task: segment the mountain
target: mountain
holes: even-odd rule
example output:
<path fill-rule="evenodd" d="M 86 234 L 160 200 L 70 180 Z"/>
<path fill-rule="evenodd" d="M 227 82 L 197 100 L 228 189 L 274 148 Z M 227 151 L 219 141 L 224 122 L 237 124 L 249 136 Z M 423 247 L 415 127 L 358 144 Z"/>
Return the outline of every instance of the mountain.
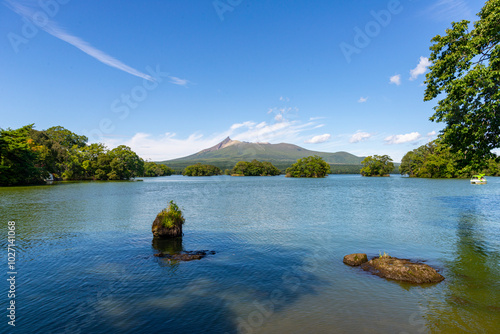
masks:
<path fill-rule="evenodd" d="M 178 171 L 183 170 L 186 166 L 198 163 L 215 165 L 223 170 L 233 168 L 238 161 L 250 161 L 254 159 L 262 161 L 268 161 L 272 163 L 282 171 L 301 158 L 313 155 L 317 155 L 321 157 L 333 167 L 338 167 L 340 172 L 346 168 L 340 168 L 347 165 L 354 166 L 355 172 L 359 172 L 360 164 L 364 157 L 359 157 L 346 152 L 338 152 L 334 153 L 311 151 L 296 145 L 284 143 L 275 144 L 265 143 L 252 143 L 233 140 L 228 137 L 214 146 L 203 150 L 197 153 L 181 158 L 171 160 L 161 161 L 160 163 L 165 164 Z"/>

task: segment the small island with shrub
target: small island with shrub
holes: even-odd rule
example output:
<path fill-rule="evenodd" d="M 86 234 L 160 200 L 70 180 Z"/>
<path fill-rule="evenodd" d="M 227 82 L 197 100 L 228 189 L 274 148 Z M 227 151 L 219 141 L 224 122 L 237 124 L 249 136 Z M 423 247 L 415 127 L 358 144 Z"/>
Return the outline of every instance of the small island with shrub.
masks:
<path fill-rule="evenodd" d="M 330 165 L 326 162 L 321 157 L 314 155 L 316 156 L 311 156 L 302 158 L 297 160 L 292 166 L 286 169 L 286 177 L 294 177 L 298 178 L 302 177 L 309 178 L 323 178 L 330 173 Z"/>
<path fill-rule="evenodd" d="M 230 174 L 233 176 L 273 176 L 280 175 L 280 170 L 271 163 L 266 161 L 262 162 L 254 159 L 250 162 L 240 161 L 235 165 Z"/>
<path fill-rule="evenodd" d="M 210 165 L 198 163 L 197 164 L 188 166 L 184 169 L 182 175 L 187 176 L 208 176 L 221 175 L 222 173 L 221 169 L 213 165 Z"/>
<path fill-rule="evenodd" d="M 381 155 L 383 156 L 376 155 L 372 156 L 367 156 L 362 162 L 363 167 L 360 172 L 362 176 L 374 177 L 390 176 L 390 172 L 394 169 L 394 165 L 391 158 L 387 155 Z"/>

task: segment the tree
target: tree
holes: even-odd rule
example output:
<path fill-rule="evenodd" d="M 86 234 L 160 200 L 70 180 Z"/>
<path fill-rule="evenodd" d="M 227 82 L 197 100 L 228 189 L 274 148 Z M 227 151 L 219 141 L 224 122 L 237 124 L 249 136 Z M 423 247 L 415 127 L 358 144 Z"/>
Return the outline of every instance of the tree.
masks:
<path fill-rule="evenodd" d="M 136 153 L 132 151 L 130 147 L 124 145 L 120 145 L 108 153 L 109 157 L 111 160 L 110 164 L 111 170 L 107 175 L 109 180 L 126 180 L 138 176 L 143 175 L 144 171 L 144 162 Z"/>
<path fill-rule="evenodd" d="M 47 172 L 40 166 L 40 154 L 37 152 L 43 148 L 39 146 L 28 136 L 33 128 L 33 124 L 15 130 L 9 129 L 0 129 L 0 186 L 6 186 L 32 184 L 43 182 L 44 177 L 48 176 Z"/>
<path fill-rule="evenodd" d="M 144 176 L 149 177 L 165 176 L 169 176 L 173 174 L 174 170 L 167 166 L 163 164 L 158 164 L 154 162 L 150 161 L 144 163 Z"/>
<path fill-rule="evenodd" d="M 262 162 L 255 159 L 250 162 L 243 161 L 239 161 L 234 167 L 232 171 L 232 175 L 233 174 L 248 176 L 274 176 L 280 174 L 280 170 L 273 165 L 269 162 Z"/>
<path fill-rule="evenodd" d="M 360 172 L 364 176 L 383 176 L 387 175 L 394 169 L 394 165 L 391 158 L 387 155 L 378 156 L 380 155 L 375 155 L 373 156 L 369 156 L 365 158 L 362 162 L 363 167 Z"/>
<path fill-rule="evenodd" d="M 286 177 L 297 177 L 318 178 L 322 178 L 326 176 L 330 171 L 330 165 L 324 161 L 321 157 L 314 155 L 316 156 L 311 156 L 302 158 L 297 160 L 292 166 L 286 169 Z"/>
<path fill-rule="evenodd" d="M 430 71 L 426 76 L 426 88 L 424 101 L 430 101 L 440 96 L 444 96 L 438 103 L 431 121 L 446 122 L 446 126 L 442 131 L 441 136 L 445 145 L 449 146 L 451 152 L 464 157 L 459 161 L 476 169 L 483 164 L 487 159 L 493 157 L 492 150 L 500 146 L 500 24 L 500 0 L 488 0 L 478 15 L 480 19 L 474 23 L 474 28 L 469 32 L 469 21 L 453 22 L 451 29 L 447 29 L 445 37 L 438 35 L 432 39 L 430 60 L 433 64 L 429 67 Z"/>
<path fill-rule="evenodd" d="M 212 165 L 203 165 L 199 163 L 196 163 L 198 164 L 188 166 L 184 169 L 183 174 L 183 175 L 188 176 L 206 176 L 221 175 L 222 171 L 217 167 Z"/>
<path fill-rule="evenodd" d="M 480 172 L 490 175 L 497 175 L 500 164 L 495 161 L 495 159 L 486 160 L 487 169 L 472 169 L 471 165 L 467 165 L 462 161 L 463 157 L 460 155 L 452 152 L 448 146 L 443 143 L 439 138 L 405 154 L 401 162 L 399 169 L 401 174 L 407 174 L 411 177 L 434 178 L 464 178 Z"/>

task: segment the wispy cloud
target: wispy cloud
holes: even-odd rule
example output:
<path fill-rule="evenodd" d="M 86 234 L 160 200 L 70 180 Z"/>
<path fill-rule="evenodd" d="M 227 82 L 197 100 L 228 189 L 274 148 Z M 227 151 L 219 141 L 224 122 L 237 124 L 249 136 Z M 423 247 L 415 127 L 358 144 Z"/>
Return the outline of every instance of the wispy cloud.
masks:
<path fill-rule="evenodd" d="M 171 83 L 173 84 L 182 86 L 187 87 L 187 86 L 190 82 L 189 80 L 185 79 L 181 79 L 177 77 L 171 76 L 169 76 L 170 82 Z"/>
<path fill-rule="evenodd" d="M 418 132 L 412 132 L 412 133 L 396 135 L 392 135 L 385 138 L 384 141 L 388 144 L 400 144 L 409 142 L 413 142 L 418 140 L 422 137 L 420 133 Z"/>
<path fill-rule="evenodd" d="M 417 79 L 419 75 L 421 75 L 425 73 L 429 65 L 430 67 L 431 63 L 428 58 L 424 57 L 421 56 L 418 64 L 415 69 L 410 70 L 410 80 L 412 81 Z"/>
<path fill-rule="evenodd" d="M 400 74 L 396 74 L 396 75 L 390 77 L 390 82 L 391 84 L 395 84 L 399 86 L 401 83 L 401 78 Z"/>
<path fill-rule="evenodd" d="M 359 131 L 354 134 L 353 134 L 349 140 L 350 143 L 357 143 L 367 139 L 373 136 L 374 135 L 366 132 Z"/>
<path fill-rule="evenodd" d="M 363 103 L 367 102 L 368 98 L 369 97 L 364 98 L 366 97 L 360 97 L 358 101 L 358 103 Z"/>
<path fill-rule="evenodd" d="M 38 25 L 32 19 L 37 12 L 32 8 L 26 6 L 11 0 L 4 0 L 7 7 L 26 19 L 31 21 L 31 22 L 51 35 L 74 46 L 95 59 L 107 65 L 133 75 L 150 81 L 155 81 L 152 77 L 127 65 L 111 56 L 96 48 L 80 38 L 69 33 L 61 28 L 53 21 L 47 18 L 43 25 Z"/>
<path fill-rule="evenodd" d="M 329 140 L 331 136 L 330 134 L 322 134 L 324 135 L 319 135 L 312 137 L 312 138 L 305 141 L 304 141 L 305 143 L 316 144 L 325 142 Z"/>
<path fill-rule="evenodd" d="M 451 20 L 456 20 L 469 19 L 473 17 L 473 13 L 465 0 L 439 0 L 427 8 L 425 14 L 437 20 L 443 20 L 447 22 Z"/>

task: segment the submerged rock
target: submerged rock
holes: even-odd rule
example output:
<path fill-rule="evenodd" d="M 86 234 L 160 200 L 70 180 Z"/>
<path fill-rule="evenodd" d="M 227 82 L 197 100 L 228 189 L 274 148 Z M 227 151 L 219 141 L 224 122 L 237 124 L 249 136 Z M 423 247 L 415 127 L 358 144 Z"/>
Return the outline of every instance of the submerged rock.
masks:
<path fill-rule="evenodd" d="M 378 276 L 385 278 L 420 284 L 425 283 L 436 283 L 444 280 L 444 277 L 438 273 L 435 269 L 427 265 L 427 264 L 412 262 L 406 259 L 400 259 L 389 256 L 383 256 L 379 257 L 376 257 L 369 261 L 360 265 L 362 269 Z"/>
<path fill-rule="evenodd" d="M 344 263 L 349 265 L 352 266 L 358 266 L 368 261 L 367 256 L 365 253 L 353 253 L 355 254 L 351 254 L 344 256 L 343 261 Z"/>
<path fill-rule="evenodd" d="M 168 260 L 175 261 L 188 261 L 197 260 L 201 259 L 210 254 L 212 255 L 217 253 L 215 251 L 201 250 L 199 251 L 185 251 L 175 254 L 170 254 L 161 252 L 156 254 L 154 254 L 154 256 L 163 258 L 167 258 Z"/>

